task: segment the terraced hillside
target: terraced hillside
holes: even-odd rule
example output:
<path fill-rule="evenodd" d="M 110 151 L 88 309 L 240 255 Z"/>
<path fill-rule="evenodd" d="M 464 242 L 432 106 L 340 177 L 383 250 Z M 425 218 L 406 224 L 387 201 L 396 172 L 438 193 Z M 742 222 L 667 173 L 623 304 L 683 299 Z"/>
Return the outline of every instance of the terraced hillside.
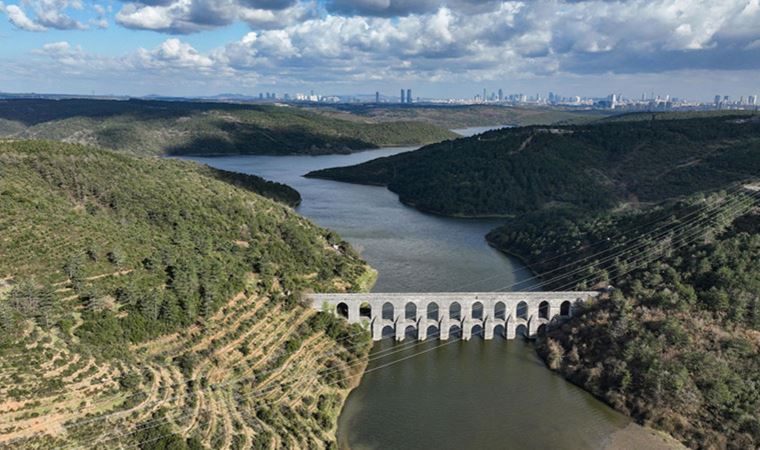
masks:
<path fill-rule="evenodd" d="M 370 118 L 337 118 L 288 106 L 256 105 L 193 102 L 92 100 L 78 99 L 64 100 L 9 99 L 0 101 L 0 137 L 23 139 L 49 139 L 91 145 L 145 155 L 310 154 L 347 153 L 358 150 L 388 146 L 421 145 L 455 137 L 454 133 L 434 125 L 410 120 L 376 121 Z"/>
<path fill-rule="evenodd" d="M 255 184 L 229 184 L 204 168 L 188 162 L 129 156 L 75 145 L 32 141 L 0 143 L 0 424 L 0 446 L 12 448 L 325 448 L 334 445 L 337 414 L 350 387 L 362 373 L 370 343 L 367 332 L 304 306 L 299 297 L 306 291 L 353 291 L 367 289 L 375 275 L 337 235 L 314 226 L 288 208 L 253 192 Z"/>

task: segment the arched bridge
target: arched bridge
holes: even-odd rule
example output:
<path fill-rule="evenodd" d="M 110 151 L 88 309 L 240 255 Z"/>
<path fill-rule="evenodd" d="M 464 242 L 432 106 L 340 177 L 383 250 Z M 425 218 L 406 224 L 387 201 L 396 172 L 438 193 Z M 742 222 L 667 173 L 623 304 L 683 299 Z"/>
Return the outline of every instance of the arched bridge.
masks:
<path fill-rule="evenodd" d="M 379 340 L 386 336 L 394 336 L 399 341 L 411 336 L 421 340 L 436 337 L 444 340 L 455 334 L 467 341 L 472 336 L 481 334 L 486 339 L 492 339 L 496 336 L 512 339 L 519 335 L 530 337 L 536 335 L 542 326 L 554 320 L 560 320 L 572 316 L 575 305 L 599 294 L 595 291 L 571 291 L 567 292 L 549 292 L 411 293 L 310 294 L 314 308 L 341 316 L 353 323 L 364 323 L 371 331 L 373 340 Z"/>

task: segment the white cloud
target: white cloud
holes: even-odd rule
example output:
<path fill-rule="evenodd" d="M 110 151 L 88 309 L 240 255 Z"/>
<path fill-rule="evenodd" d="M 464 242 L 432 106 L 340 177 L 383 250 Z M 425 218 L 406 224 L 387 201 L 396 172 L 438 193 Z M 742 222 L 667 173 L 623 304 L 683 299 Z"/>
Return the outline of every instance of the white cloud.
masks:
<path fill-rule="evenodd" d="M 37 32 L 46 30 L 46 27 L 43 26 L 32 21 L 20 7 L 16 5 L 9 5 L 4 8 L 4 12 L 7 14 L 9 22 L 19 29 L 30 31 L 37 31 Z"/>
<path fill-rule="evenodd" d="M 1 11 L 6 13 L 10 22 L 19 29 L 27 31 L 44 31 L 51 28 L 60 30 L 85 29 L 85 25 L 69 16 L 66 11 L 70 9 L 79 10 L 83 9 L 83 3 L 79 0 L 23 0 L 22 4 L 31 9 L 34 14 L 31 18 L 22 7 L 16 4 L 8 5 L 0 9 Z"/>
<path fill-rule="evenodd" d="M 239 20 L 244 22 L 257 29 L 281 28 L 316 14 L 317 6 L 314 1 L 297 2 L 272 0 L 266 1 L 236 0 L 170 0 L 166 2 L 128 2 L 116 15 L 116 22 L 128 28 L 143 29 L 175 34 L 188 34 L 228 25 Z"/>

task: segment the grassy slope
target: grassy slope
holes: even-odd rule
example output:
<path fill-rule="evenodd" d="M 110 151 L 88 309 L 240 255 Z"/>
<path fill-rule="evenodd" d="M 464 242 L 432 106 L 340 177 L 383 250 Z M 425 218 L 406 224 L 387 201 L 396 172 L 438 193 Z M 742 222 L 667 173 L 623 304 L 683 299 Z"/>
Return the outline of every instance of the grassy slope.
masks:
<path fill-rule="evenodd" d="M 416 145 L 440 141 L 455 136 L 448 131 L 430 124 L 407 121 L 377 123 L 371 120 L 358 121 L 338 119 L 292 107 L 189 102 L 85 100 L 56 100 L 17 99 L 0 101 L 0 135 L 16 138 L 50 139 L 91 145 L 139 154 L 311 154 L 348 153 L 356 150 L 386 146 Z"/>
<path fill-rule="evenodd" d="M 386 121 L 409 120 L 428 123 L 449 129 L 484 126 L 505 125 L 525 126 L 534 125 L 545 125 L 559 123 L 583 123 L 593 121 L 611 114 L 607 111 L 598 111 L 542 107 L 481 106 L 477 105 L 460 106 L 452 105 L 431 106 L 401 105 L 390 106 L 364 105 L 345 105 L 338 108 L 330 108 L 345 113 L 336 117 L 368 117 L 378 121 Z"/>
<path fill-rule="evenodd" d="M 515 215 L 551 207 L 572 207 L 583 211 L 605 209 L 624 203 L 654 202 L 689 193 L 695 185 L 705 190 L 760 172 L 756 149 L 760 139 L 760 122 L 718 118 L 605 123 L 601 124 L 550 128 L 532 127 L 493 131 L 469 138 L 433 144 L 416 151 L 370 161 L 353 167 L 328 169 L 311 173 L 309 176 L 361 183 L 386 185 L 404 201 L 426 211 L 449 215 L 472 216 Z"/>
<path fill-rule="evenodd" d="M 247 182 L 243 188 L 220 180 L 217 173 L 189 162 L 129 156 L 80 146 L 48 142 L 0 142 L 0 433 L 0 445 L 49 448 L 72 444 L 95 446 L 96 440 L 117 438 L 126 445 L 143 441 L 142 448 L 183 448 L 199 444 L 212 448 L 267 447 L 271 445 L 324 448 L 334 441 L 336 418 L 350 382 L 343 377 L 360 373 L 369 347 L 369 334 L 301 304 L 301 291 L 366 290 L 371 271 L 334 233 L 316 227 L 287 208 L 250 191 L 258 186 Z M 81 423 L 87 415 L 101 416 L 116 411 L 116 415 Z"/>

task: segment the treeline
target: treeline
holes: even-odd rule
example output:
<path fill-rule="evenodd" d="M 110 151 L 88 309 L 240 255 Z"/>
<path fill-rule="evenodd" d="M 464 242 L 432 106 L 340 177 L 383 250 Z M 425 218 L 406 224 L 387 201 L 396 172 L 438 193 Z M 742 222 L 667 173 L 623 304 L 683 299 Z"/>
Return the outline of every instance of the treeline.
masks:
<path fill-rule="evenodd" d="M 377 122 L 369 120 L 348 120 L 294 107 L 181 101 L 101 100 L 72 99 L 68 100 L 12 99 L 0 101 L 0 136 L 21 139 L 48 139 L 87 144 L 109 149 L 147 155 L 310 154 L 349 153 L 353 151 L 384 146 L 417 145 L 441 141 L 456 135 L 432 124 L 409 121 Z"/>
<path fill-rule="evenodd" d="M 708 190 L 760 173 L 760 156 L 756 149 L 760 139 L 760 121 L 743 116 L 688 119 L 616 122 L 579 126 L 551 127 L 531 127 L 493 131 L 469 138 L 433 144 L 416 151 L 370 161 L 356 166 L 314 171 L 307 176 L 344 181 L 388 186 L 404 202 L 425 211 L 454 216 L 506 216 L 522 214 L 548 208 L 574 208 L 581 211 L 602 211 L 622 203 L 637 204 L 656 202 L 693 193 L 696 188 Z"/>

